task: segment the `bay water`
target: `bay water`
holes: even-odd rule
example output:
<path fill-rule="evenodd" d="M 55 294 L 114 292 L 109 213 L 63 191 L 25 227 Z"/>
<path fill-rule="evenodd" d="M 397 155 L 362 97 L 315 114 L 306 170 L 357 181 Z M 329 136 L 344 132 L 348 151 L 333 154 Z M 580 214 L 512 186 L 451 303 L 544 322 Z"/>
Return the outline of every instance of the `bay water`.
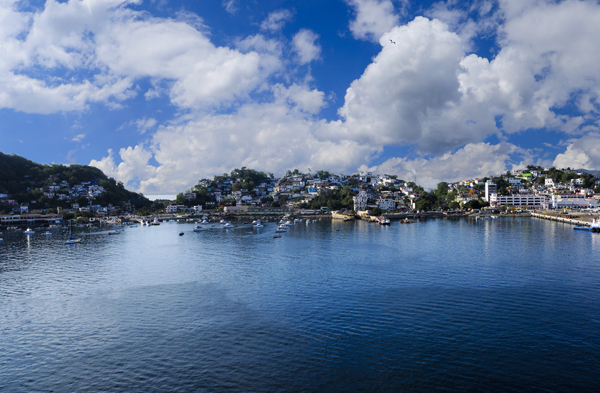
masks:
<path fill-rule="evenodd" d="M 5 230 L 0 243 L 0 392 L 45 392 L 108 391 L 114 392 L 211 391 L 269 392 L 374 391 L 596 391 L 600 385 L 600 234 L 575 231 L 568 225 L 531 218 L 502 218 L 494 219 L 441 219 L 385 226 L 368 223 L 325 220 L 297 223 L 279 238 L 272 238 L 277 224 L 270 222 L 261 230 L 234 220 L 234 229 L 211 228 L 195 234 L 192 224 L 164 223 L 159 226 L 129 228 L 116 236 L 81 234 L 82 244 L 65 245 L 66 232 L 55 229 L 50 237 Z"/>

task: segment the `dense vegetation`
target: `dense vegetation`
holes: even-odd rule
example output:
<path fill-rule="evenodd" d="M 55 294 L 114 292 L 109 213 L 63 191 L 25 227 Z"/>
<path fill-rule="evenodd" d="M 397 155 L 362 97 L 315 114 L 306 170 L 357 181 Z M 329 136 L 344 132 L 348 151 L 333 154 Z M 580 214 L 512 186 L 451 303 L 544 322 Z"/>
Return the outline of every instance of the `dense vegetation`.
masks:
<path fill-rule="evenodd" d="M 96 205 L 106 205 L 110 204 L 117 206 L 128 201 L 138 208 L 151 206 L 151 202 L 142 195 L 125 189 L 123 183 L 119 182 L 112 178 L 108 178 L 102 171 L 94 167 L 83 165 L 61 165 L 57 164 L 43 165 L 13 154 L 6 155 L 0 152 L 0 193 L 10 194 L 10 198 L 20 203 L 29 203 L 36 202 L 29 208 L 36 209 L 42 209 L 60 207 L 70 207 L 72 202 L 77 202 L 83 205 L 90 204 L 88 198 L 82 197 L 78 201 L 60 201 L 57 196 L 48 199 L 40 189 L 52 184 L 67 181 L 71 187 L 82 182 L 96 181 L 98 185 L 103 186 L 106 192 L 90 201 Z"/>

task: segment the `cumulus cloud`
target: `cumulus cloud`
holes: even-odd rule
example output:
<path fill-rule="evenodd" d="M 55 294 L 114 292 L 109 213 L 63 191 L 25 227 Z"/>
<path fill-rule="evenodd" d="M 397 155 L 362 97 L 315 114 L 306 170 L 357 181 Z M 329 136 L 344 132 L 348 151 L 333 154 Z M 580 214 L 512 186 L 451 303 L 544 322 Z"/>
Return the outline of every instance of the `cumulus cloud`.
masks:
<path fill-rule="evenodd" d="M 581 169 L 596 170 L 600 168 L 600 133 L 593 133 L 577 139 L 570 140 L 565 152 L 557 155 L 552 165 L 558 168 L 564 168 L 569 167 L 577 169 Z"/>
<path fill-rule="evenodd" d="M 139 167 L 145 170 L 148 176 L 139 181 L 139 188 L 143 193 L 173 192 L 190 187 L 201 177 L 211 177 L 216 173 L 228 172 L 235 167 L 244 166 L 258 168 L 281 175 L 287 169 L 294 167 L 305 168 L 313 166 L 341 172 L 354 169 L 356 162 L 364 162 L 379 149 L 372 146 L 363 145 L 351 140 L 331 140 L 322 138 L 323 129 L 330 127 L 329 123 L 312 119 L 312 115 L 324 104 L 323 93 L 300 85 L 293 85 L 289 88 L 277 84 L 273 89 L 273 100 L 268 103 L 247 103 L 231 114 L 212 114 L 198 115 L 188 121 L 161 127 L 154 134 L 148 148 L 137 146 L 133 148 L 136 152 L 146 151 L 144 166 L 138 161 L 124 160 L 117 166 L 112 154 L 90 164 L 111 172 L 116 178 L 137 187 L 136 179 L 131 176 Z M 159 165 L 152 171 L 146 169 L 151 156 Z"/>
<path fill-rule="evenodd" d="M 311 62 L 319 58 L 321 50 L 320 46 L 316 42 L 319 38 L 317 34 L 307 29 L 301 29 L 293 38 L 292 43 L 295 51 L 298 57 L 300 64 L 306 64 Z"/>
<path fill-rule="evenodd" d="M 260 29 L 264 31 L 277 32 L 281 30 L 285 25 L 289 21 L 293 18 L 293 12 L 287 9 L 282 9 L 271 12 L 265 20 L 260 24 Z"/>
<path fill-rule="evenodd" d="M 502 143 L 495 145 L 487 143 L 468 144 L 454 153 L 447 153 L 430 159 L 420 158 L 411 159 L 401 158 L 392 158 L 377 166 L 371 167 L 364 166 L 359 169 L 363 171 L 371 171 L 379 173 L 396 174 L 405 180 L 412 181 L 413 172 L 417 177 L 417 183 L 427 188 L 434 188 L 440 181 L 453 182 L 483 176 L 496 175 L 520 164 L 512 158 L 515 153 L 528 154 L 523 150 L 512 144 Z"/>
<path fill-rule="evenodd" d="M 357 39 L 377 42 L 383 33 L 387 32 L 392 28 L 398 24 L 399 18 L 395 11 L 393 3 L 389 0 L 347 0 L 348 4 L 355 10 L 355 19 L 351 21 L 349 26 L 353 36 Z"/>
<path fill-rule="evenodd" d="M 486 135 L 481 130 L 482 125 L 474 122 L 468 123 L 462 114 L 455 109 L 460 105 L 460 83 L 456 76 L 462 71 L 460 63 L 464 55 L 460 38 L 448 30 L 446 25 L 439 21 L 418 17 L 407 25 L 393 28 L 390 32 L 383 35 L 380 41 L 383 48 L 359 79 L 355 80 L 347 90 L 344 105 L 338 112 L 344 118 L 348 130 L 359 140 L 382 145 L 406 143 L 417 144 L 422 151 L 438 153 L 472 141 L 480 140 Z"/>
<path fill-rule="evenodd" d="M 49 0 L 42 11 L 28 13 L 17 10 L 17 2 L 1 2 L 0 7 L 0 56 L 0 108 L 8 108 L 31 113 L 53 113 L 63 111 L 78 111 L 86 109 L 90 103 L 101 102 L 118 109 L 121 102 L 136 96 L 134 81 L 143 78 L 170 81 L 168 93 L 173 103 L 182 108 L 205 109 L 220 108 L 231 104 L 234 100 L 246 98 L 251 91 L 261 85 L 282 64 L 269 53 L 263 56 L 255 51 L 241 52 L 237 50 L 213 45 L 203 31 L 202 20 L 193 14 L 179 12 L 175 19 L 152 18 L 149 14 L 128 9 L 126 0 L 112 0 L 93 2 L 72 0 L 64 2 Z M 46 70 L 49 74 L 59 72 L 57 76 L 40 78 L 36 68 Z M 146 99 L 152 99 L 160 93 L 156 88 L 145 93 Z M 92 73 L 93 77 L 70 76 Z"/>
<path fill-rule="evenodd" d="M 108 155 L 100 160 L 92 160 L 89 165 L 96 167 L 103 171 L 107 176 L 112 177 L 134 188 L 138 188 L 140 180 L 150 178 L 156 174 L 157 169 L 147 163 L 152 157 L 152 153 L 139 144 L 138 146 L 119 149 L 119 154 L 121 161 L 117 166 L 115 162 L 112 149 L 108 149 Z"/>

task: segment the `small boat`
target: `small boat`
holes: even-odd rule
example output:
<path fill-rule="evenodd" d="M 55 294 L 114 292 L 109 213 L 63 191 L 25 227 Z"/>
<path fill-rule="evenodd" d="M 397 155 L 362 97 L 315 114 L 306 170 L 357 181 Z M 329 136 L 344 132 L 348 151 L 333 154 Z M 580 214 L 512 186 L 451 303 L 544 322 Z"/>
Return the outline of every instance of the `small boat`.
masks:
<path fill-rule="evenodd" d="M 184 233 L 182 230 L 180 233 L 179 231 L 179 236 L 183 236 L 184 234 Z"/>
<path fill-rule="evenodd" d="M 119 231 L 115 230 L 110 230 L 106 233 L 109 235 L 115 235 L 120 233 Z"/>
<path fill-rule="evenodd" d="M 235 227 L 230 223 L 229 222 L 225 222 L 223 226 L 225 228 L 230 229 Z"/>
<path fill-rule="evenodd" d="M 281 238 L 281 235 L 280 234 L 277 234 L 273 235 L 273 238 Z"/>
<path fill-rule="evenodd" d="M 23 233 L 28 235 L 35 234 L 35 232 L 29 228 L 27 228 L 26 231 L 23 232 Z"/>
<path fill-rule="evenodd" d="M 152 223 L 152 225 L 156 226 L 160 225 L 160 223 L 157 218 L 155 218 Z"/>
<path fill-rule="evenodd" d="M 264 227 L 264 226 L 260 220 L 256 221 L 254 221 L 253 224 L 256 228 L 259 228 Z"/>
<path fill-rule="evenodd" d="M 596 217 L 595 219 L 594 217 L 591 226 L 575 226 L 574 229 L 577 230 L 583 230 L 598 233 L 600 233 L 600 217 Z"/>
<path fill-rule="evenodd" d="M 41 234 L 44 236 L 49 236 L 53 234 L 49 231 L 47 231 Z"/>
<path fill-rule="evenodd" d="M 73 237 L 72 238 L 71 227 L 71 221 L 69 221 L 69 237 L 65 242 L 65 244 L 76 244 L 81 242 L 81 239 Z"/>
<path fill-rule="evenodd" d="M 383 216 L 379 216 L 378 218 L 377 216 L 377 222 L 381 225 L 390 225 L 391 223 L 389 219 Z"/>
<path fill-rule="evenodd" d="M 288 228 L 284 226 L 279 226 L 276 230 L 275 232 L 278 233 L 283 233 L 288 231 Z"/>
<path fill-rule="evenodd" d="M 193 230 L 193 232 L 200 232 L 205 230 L 206 229 L 199 225 L 196 225 Z"/>

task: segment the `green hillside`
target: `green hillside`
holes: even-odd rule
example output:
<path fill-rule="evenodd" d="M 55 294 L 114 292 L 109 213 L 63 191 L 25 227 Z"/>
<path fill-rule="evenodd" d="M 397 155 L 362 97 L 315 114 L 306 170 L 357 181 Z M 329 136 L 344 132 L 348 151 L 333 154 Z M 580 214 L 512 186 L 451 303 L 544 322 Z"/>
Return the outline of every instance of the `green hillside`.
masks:
<path fill-rule="evenodd" d="M 100 205 L 105 206 L 109 204 L 120 206 L 128 202 L 132 204 L 137 208 L 149 207 L 153 204 L 141 194 L 126 190 L 122 183 L 108 177 L 98 168 L 84 165 L 62 165 L 55 164 L 47 165 L 39 164 L 14 154 L 4 154 L 0 152 L 0 194 L 9 194 L 8 199 L 30 204 L 30 209 L 49 209 L 59 207 L 70 207 L 72 203 Z M 97 196 L 75 195 L 72 188 L 83 183 L 95 184 L 105 190 Z M 7 208 L 0 205 L 0 210 Z"/>

